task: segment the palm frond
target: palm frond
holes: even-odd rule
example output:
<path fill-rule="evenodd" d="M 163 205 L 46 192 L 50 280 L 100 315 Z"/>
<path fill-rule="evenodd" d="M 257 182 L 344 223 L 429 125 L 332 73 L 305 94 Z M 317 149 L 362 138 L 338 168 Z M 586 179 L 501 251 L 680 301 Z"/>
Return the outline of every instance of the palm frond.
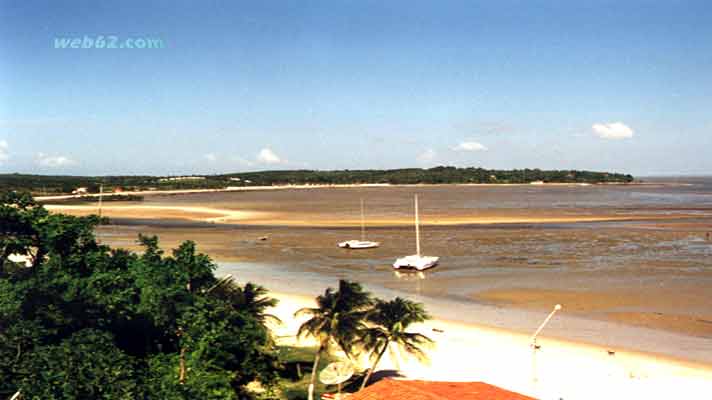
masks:
<path fill-rule="evenodd" d="M 317 308 L 313 308 L 305 307 L 298 310 L 294 313 L 294 317 L 300 317 L 306 315 L 315 315 L 319 313 L 319 309 Z"/>
<path fill-rule="evenodd" d="M 398 349 L 402 349 L 406 354 L 411 355 L 422 361 L 427 359 L 423 348 L 428 347 L 434 342 L 425 335 L 405 331 L 411 324 L 422 322 L 430 318 L 422 304 L 398 297 L 394 299 L 389 301 L 377 299 L 372 309 L 367 313 L 366 318 L 368 325 L 357 344 L 362 348 L 370 352 L 371 359 L 376 362 L 380 353 L 387 348 L 391 353 L 395 353 Z"/>

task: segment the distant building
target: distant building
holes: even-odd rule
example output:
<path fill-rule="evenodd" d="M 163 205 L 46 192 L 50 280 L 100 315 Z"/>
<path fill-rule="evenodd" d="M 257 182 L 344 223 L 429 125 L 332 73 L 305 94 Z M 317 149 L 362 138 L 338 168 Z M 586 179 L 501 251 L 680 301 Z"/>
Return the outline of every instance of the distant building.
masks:
<path fill-rule="evenodd" d="M 160 178 L 159 181 L 162 182 L 176 181 L 197 180 L 205 180 L 206 178 L 202 176 L 176 176 L 178 177 L 174 177 Z"/>
<path fill-rule="evenodd" d="M 384 379 L 348 397 L 349 400 L 535 400 L 530 397 L 481 382 L 443 382 L 408 380 Z"/>
<path fill-rule="evenodd" d="M 81 195 L 86 194 L 88 193 L 88 189 L 85 187 L 80 187 L 72 191 L 72 194 L 77 195 Z"/>

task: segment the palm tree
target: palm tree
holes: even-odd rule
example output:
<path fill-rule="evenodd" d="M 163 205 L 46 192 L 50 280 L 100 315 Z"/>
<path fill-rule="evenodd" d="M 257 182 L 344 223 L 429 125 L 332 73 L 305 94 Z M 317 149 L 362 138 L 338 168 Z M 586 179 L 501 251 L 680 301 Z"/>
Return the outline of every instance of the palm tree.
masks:
<path fill-rule="evenodd" d="M 367 321 L 370 325 L 364 332 L 359 344 L 365 349 L 370 351 L 370 357 L 373 361 L 373 365 L 369 369 L 361 385 L 361 390 L 365 387 L 377 365 L 388 348 L 390 344 L 394 344 L 409 354 L 416 356 L 420 361 L 426 358 L 421 346 L 432 344 L 432 340 L 422 334 L 405 332 L 409 325 L 430 319 L 422 304 L 398 297 L 393 300 L 387 301 L 377 299 L 375 305 L 367 317 Z"/>
<path fill-rule="evenodd" d="M 225 283 L 215 287 L 211 294 L 230 303 L 233 308 L 246 311 L 253 316 L 263 325 L 268 321 L 272 321 L 281 322 L 278 317 L 271 314 L 266 313 L 266 310 L 277 305 L 278 300 L 268 296 L 268 290 L 262 286 L 247 282 L 242 288 L 231 280 L 227 280 Z"/>
<path fill-rule="evenodd" d="M 340 279 L 338 291 L 330 288 L 316 298 L 317 308 L 304 308 L 297 311 L 294 316 L 311 315 L 310 319 L 303 323 L 298 329 L 297 337 L 312 336 L 317 339 L 319 346 L 316 352 L 309 385 L 309 400 L 313 400 L 313 390 L 319 361 L 322 353 L 328 349 L 333 342 L 337 345 L 349 356 L 355 343 L 361 332 L 365 329 L 364 320 L 368 309 L 374 304 L 370 294 L 363 289 L 360 284 Z"/>

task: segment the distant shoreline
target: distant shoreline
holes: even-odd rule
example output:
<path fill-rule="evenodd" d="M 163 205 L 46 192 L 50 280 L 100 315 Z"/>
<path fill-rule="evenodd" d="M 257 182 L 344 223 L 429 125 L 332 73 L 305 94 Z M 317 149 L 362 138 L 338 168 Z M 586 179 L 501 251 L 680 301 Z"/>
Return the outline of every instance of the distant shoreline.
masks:
<path fill-rule="evenodd" d="M 690 184 L 670 182 L 613 182 L 591 183 L 564 183 L 556 182 L 544 183 L 449 183 L 431 184 L 427 183 L 411 184 L 390 184 L 386 183 L 372 184 L 310 184 L 288 185 L 256 186 L 249 186 L 229 187 L 212 189 L 208 188 L 196 189 L 152 190 L 125 191 L 119 192 L 105 192 L 103 196 L 161 195 L 195 194 L 206 193 L 283 190 L 331 189 L 350 188 L 424 187 L 464 186 L 471 187 L 513 187 L 517 186 L 536 187 L 560 187 L 569 186 L 573 187 L 618 186 L 685 186 Z M 89 193 L 85 194 L 70 194 L 47 196 L 38 196 L 34 199 L 41 202 L 72 199 L 86 197 L 100 197 L 101 193 Z"/>
<path fill-rule="evenodd" d="M 231 187 L 252 190 L 285 186 L 298 188 L 309 187 L 349 187 L 353 185 L 371 185 L 375 186 L 433 184 L 542 184 L 546 182 L 568 184 L 628 183 L 635 182 L 635 176 L 615 172 L 576 170 L 511 169 L 507 170 L 468 167 L 438 166 L 430 168 L 315 170 L 269 170 L 208 175 L 153 176 L 123 175 L 109 176 L 64 176 L 17 174 L 0 174 L 0 190 L 26 190 L 38 195 L 97 194 L 103 189 L 111 193 L 116 190 L 127 191 L 224 190 Z"/>

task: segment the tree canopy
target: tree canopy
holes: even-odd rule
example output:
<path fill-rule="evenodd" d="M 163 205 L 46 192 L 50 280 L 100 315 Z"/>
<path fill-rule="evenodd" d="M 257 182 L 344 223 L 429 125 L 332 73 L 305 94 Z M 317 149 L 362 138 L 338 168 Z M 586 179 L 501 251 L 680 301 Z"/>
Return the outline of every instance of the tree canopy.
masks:
<path fill-rule="evenodd" d="M 76 217 L 49 213 L 28 195 L 10 192 L 1 195 L 0 215 L 0 397 L 5 398 L 20 390 L 23 399 L 236 399 L 247 383 L 257 380 L 268 386 L 276 379 L 277 359 L 265 324 L 265 308 L 275 303 L 261 287 L 232 285 L 217 291 L 210 290 L 218 281 L 213 275 L 216 266 L 207 256 L 197 253 L 194 242 L 184 242 L 168 256 L 163 253 L 156 237 L 139 236 L 144 251 L 140 255 L 102 245 L 94 237 L 93 228 L 102 221 L 97 217 Z M 31 267 L 10 261 L 9 255 L 29 256 Z"/>

